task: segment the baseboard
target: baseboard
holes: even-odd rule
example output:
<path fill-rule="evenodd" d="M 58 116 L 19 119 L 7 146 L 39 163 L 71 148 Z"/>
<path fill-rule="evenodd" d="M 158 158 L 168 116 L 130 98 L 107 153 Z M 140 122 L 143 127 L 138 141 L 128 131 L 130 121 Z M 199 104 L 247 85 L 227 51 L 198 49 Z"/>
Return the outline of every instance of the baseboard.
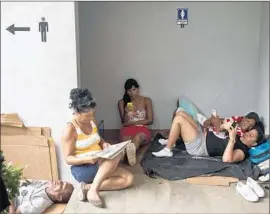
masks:
<path fill-rule="evenodd" d="M 105 140 L 114 144 L 114 143 L 118 143 L 120 140 L 120 129 L 105 129 L 104 132 L 104 138 Z M 170 131 L 167 129 L 152 129 L 151 132 L 151 136 L 153 137 L 158 133 L 162 133 L 166 134 Z"/>

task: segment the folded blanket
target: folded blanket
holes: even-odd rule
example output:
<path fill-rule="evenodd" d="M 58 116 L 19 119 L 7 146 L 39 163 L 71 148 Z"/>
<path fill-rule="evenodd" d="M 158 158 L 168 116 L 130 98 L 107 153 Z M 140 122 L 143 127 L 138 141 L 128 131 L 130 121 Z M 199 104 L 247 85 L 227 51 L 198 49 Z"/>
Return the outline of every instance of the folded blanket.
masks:
<path fill-rule="evenodd" d="M 187 152 L 183 149 L 183 145 L 179 142 L 173 150 L 175 156 L 171 157 L 167 157 L 159 158 L 152 155 L 152 152 L 160 151 L 164 146 L 160 145 L 157 141 L 152 141 L 141 163 L 141 167 L 142 166 L 146 175 L 154 178 L 157 176 L 170 180 L 178 180 L 187 178 L 197 176 L 208 174 L 212 175 L 230 177 L 235 177 L 244 180 L 248 177 L 255 179 L 259 177 L 260 170 L 258 166 L 253 167 L 252 163 L 247 159 L 237 164 L 223 163 L 221 157 L 193 157 L 187 154 Z"/>

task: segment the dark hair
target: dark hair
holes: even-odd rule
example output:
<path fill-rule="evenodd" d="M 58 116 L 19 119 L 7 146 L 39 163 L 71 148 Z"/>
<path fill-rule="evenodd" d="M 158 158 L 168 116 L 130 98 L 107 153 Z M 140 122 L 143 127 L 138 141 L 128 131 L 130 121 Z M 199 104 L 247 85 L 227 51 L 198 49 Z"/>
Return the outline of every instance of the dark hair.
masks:
<path fill-rule="evenodd" d="M 260 120 L 257 124 L 257 125 L 261 130 L 264 135 L 265 133 L 265 127 L 263 122 L 261 121 Z"/>
<path fill-rule="evenodd" d="M 256 124 L 260 121 L 259 115 L 255 112 L 251 112 L 249 113 L 244 117 L 255 120 Z"/>
<path fill-rule="evenodd" d="M 126 81 L 124 86 L 125 92 L 124 96 L 123 94 L 124 107 L 126 106 L 128 102 L 131 102 L 131 98 L 130 97 L 127 93 L 127 90 L 131 89 L 132 87 L 139 88 L 139 86 L 138 82 L 134 79 L 131 78 L 127 80 Z"/>
<path fill-rule="evenodd" d="M 69 199 L 70 199 L 74 189 L 73 185 L 71 185 L 71 189 L 72 190 L 63 192 L 62 199 L 60 203 L 68 203 Z"/>
<path fill-rule="evenodd" d="M 89 109 L 95 108 L 96 107 L 96 103 L 89 90 L 85 88 L 86 89 L 79 88 L 75 88 L 70 91 L 70 95 L 71 103 L 69 104 L 69 108 L 73 109 L 76 113 L 86 112 Z"/>
<path fill-rule="evenodd" d="M 260 144 L 264 139 L 264 129 L 263 131 L 261 127 L 258 123 L 258 125 L 255 125 L 255 127 L 253 129 L 257 130 L 258 134 L 257 139 L 257 143 Z"/>
<path fill-rule="evenodd" d="M 70 188 L 64 190 L 63 192 L 59 193 L 60 195 L 61 193 L 62 198 L 61 200 L 57 199 L 57 197 L 55 195 L 51 194 L 49 194 L 50 199 L 55 203 L 68 203 L 68 202 L 71 197 L 74 190 L 74 189 L 73 185 L 70 185 Z"/>

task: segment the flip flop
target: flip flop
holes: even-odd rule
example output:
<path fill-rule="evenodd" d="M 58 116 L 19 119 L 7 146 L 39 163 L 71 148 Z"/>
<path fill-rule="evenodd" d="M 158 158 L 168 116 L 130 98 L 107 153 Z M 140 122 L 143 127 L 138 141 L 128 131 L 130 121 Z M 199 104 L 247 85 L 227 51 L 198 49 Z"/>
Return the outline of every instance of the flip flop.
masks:
<path fill-rule="evenodd" d="M 126 149 L 126 152 L 129 165 L 132 166 L 136 164 L 136 148 L 135 144 L 131 143 L 129 143 Z"/>
<path fill-rule="evenodd" d="M 87 197 L 86 194 L 87 196 L 88 189 L 86 188 L 86 184 L 83 182 L 81 182 L 80 185 L 80 189 L 79 189 L 77 197 L 79 201 L 86 201 Z"/>
<path fill-rule="evenodd" d="M 93 205 L 100 208 L 105 208 L 105 205 L 102 199 L 98 200 L 96 200 L 88 199 L 89 202 Z"/>

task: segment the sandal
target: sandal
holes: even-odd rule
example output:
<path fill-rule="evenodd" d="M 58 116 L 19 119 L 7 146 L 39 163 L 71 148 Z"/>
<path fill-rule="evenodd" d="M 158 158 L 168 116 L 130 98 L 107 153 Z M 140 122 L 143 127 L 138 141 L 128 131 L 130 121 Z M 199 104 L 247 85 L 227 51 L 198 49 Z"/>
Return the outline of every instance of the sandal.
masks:
<path fill-rule="evenodd" d="M 105 208 L 105 205 L 102 199 L 98 200 L 94 200 L 88 199 L 89 202 L 93 205 L 100 208 Z"/>
<path fill-rule="evenodd" d="M 129 165 L 132 166 L 136 164 L 136 147 L 134 143 L 129 143 L 126 149 L 126 152 Z"/>
<path fill-rule="evenodd" d="M 77 196 L 79 201 L 86 201 L 87 197 L 86 194 L 87 196 L 88 189 L 86 188 L 86 184 L 83 182 L 80 183 L 80 188 Z"/>
<path fill-rule="evenodd" d="M 87 200 L 93 205 L 100 208 L 105 208 L 105 205 L 102 199 L 101 198 L 98 200 L 94 200 L 89 198 L 89 194 L 87 194 Z"/>

